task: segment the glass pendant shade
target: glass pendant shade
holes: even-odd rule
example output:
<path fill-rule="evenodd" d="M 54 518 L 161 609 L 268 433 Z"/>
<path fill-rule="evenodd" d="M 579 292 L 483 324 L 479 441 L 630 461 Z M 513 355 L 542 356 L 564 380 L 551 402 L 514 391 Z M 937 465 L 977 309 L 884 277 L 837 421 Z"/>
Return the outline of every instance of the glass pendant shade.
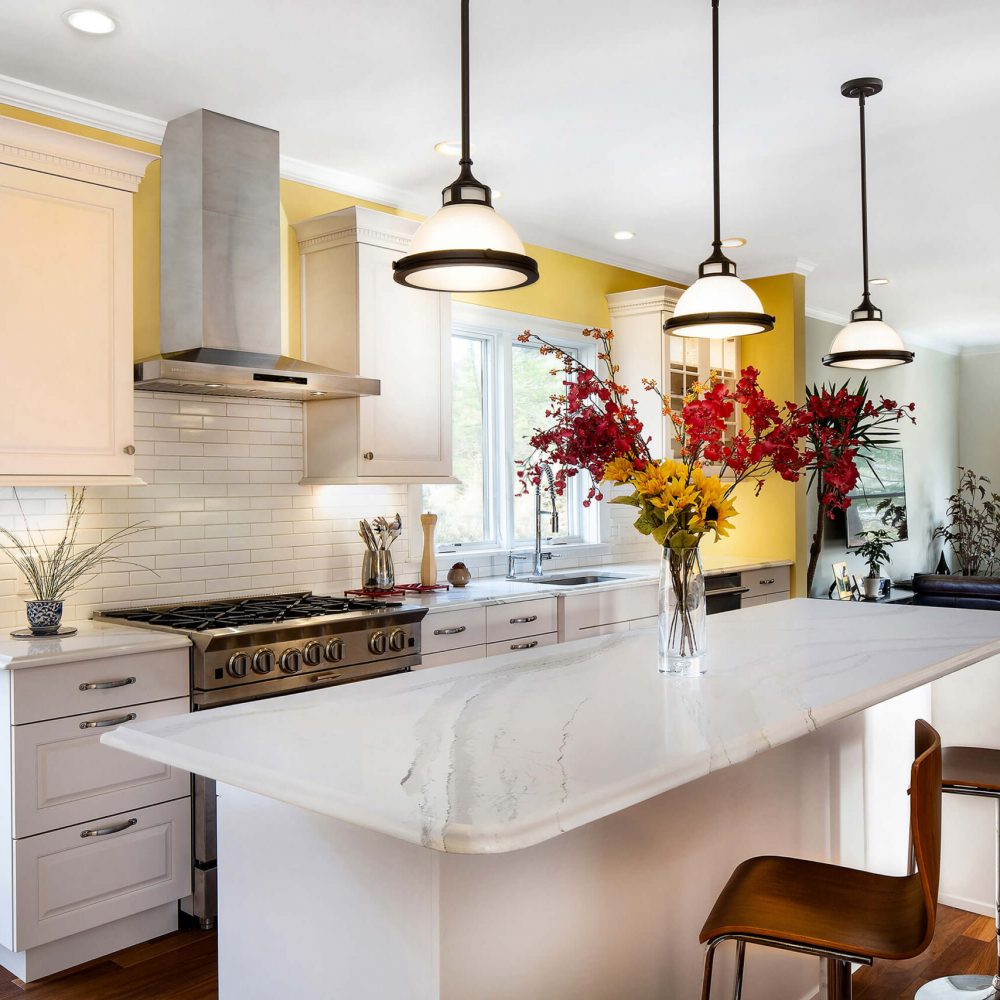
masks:
<path fill-rule="evenodd" d="M 668 330 L 682 336 L 709 339 L 721 339 L 761 333 L 773 328 L 773 318 L 765 314 L 760 300 L 754 291 L 734 274 L 721 274 L 701 277 L 685 290 L 677 302 L 673 315 L 666 323 Z"/>
<path fill-rule="evenodd" d="M 490 206 L 482 204 L 458 203 L 444 206 L 422 224 L 413 238 L 408 255 L 396 264 L 397 279 L 410 286 L 438 291 L 469 292 L 509 289 L 532 283 L 538 276 L 534 261 L 525 255 L 525 249 L 514 228 Z M 405 268 L 405 278 L 398 278 L 401 268 Z"/>
<path fill-rule="evenodd" d="M 823 358 L 824 365 L 831 367 L 849 368 L 859 370 L 871 370 L 905 364 L 913 360 L 913 353 L 907 350 L 900 336 L 891 326 L 879 319 L 862 319 L 850 322 L 837 334 L 831 346 L 830 354 Z"/>

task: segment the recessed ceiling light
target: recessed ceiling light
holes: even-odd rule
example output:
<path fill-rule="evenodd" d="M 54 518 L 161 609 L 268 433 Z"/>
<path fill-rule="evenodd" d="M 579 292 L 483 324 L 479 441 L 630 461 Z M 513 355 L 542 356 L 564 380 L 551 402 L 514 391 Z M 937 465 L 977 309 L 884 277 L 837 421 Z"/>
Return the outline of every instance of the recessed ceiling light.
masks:
<path fill-rule="evenodd" d="M 730 237 L 722 240 L 721 243 L 722 248 L 733 249 L 742 247 L 746 245 L 747 241 L 745 238 L 739 237 Z"/>
<path fill-rule="evenodd" d="M 70 26 L 79 31 L 89 34 L 101 35 L 113 33 L 118 26 L 115 19 L 105 12 L 95 9 L 73 9 L 63 13 L 63 18 Z"/>
<path fill-rule="evenodd" d="M 622 241 L 634 238 L 635 232 L 624 230 L 614 232 L 613 237 L 616 240 L 620 240 Z"/>
<path fill-rule="evenodd" d="M 435 144 L 434 150 L 440 154 L 452 157 L 457 157 L 461 156 L 462 146 L 461 140 L 454 139 L 450 140 L 444 140 Z M 470 152 L 476 152 L 476 145 L 471 143 Z"/>
<path fill-rule="evenodd" d="M 882 277 L 869 278 L 869 285 L 886 285 L 890 283 L 890 279 Z"/>

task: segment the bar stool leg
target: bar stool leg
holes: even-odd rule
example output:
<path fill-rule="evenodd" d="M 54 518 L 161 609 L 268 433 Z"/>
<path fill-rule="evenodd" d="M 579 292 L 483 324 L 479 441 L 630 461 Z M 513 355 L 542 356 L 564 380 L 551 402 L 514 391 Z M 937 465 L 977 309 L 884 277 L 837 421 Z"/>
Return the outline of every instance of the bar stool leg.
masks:
<path fill-rule="evenodd" d="M 746 942 L 742 940 L 737 940 L 736 965 L 733 996 L 733 1000 L 741 1000 L 742 995 L 744 972 Z"/>
<path fill-rule="evenodd" d="M 827 958 L 827 1000 L 851 1000 L 852 995 L 852 967 L 850 962 L 838 959 Z"/>
<path fill-rule="evenodd" d="M 994 918 L 997 941 L 997 971 L 995 976 L 981 975 L 954 975 L 935 980 L 924 985 L 917 991 L 914 1000 L 1000 1000 L 1000 795 L 994 798 L 995 808 L 995 897 Z"/>

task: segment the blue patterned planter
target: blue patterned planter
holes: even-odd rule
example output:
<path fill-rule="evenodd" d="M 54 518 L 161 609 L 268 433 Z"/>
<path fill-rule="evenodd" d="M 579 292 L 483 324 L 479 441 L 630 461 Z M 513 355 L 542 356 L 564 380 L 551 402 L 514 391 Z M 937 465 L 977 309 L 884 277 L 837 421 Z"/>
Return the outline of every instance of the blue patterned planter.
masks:
<path fill-rule="evenodd" d="M 63 601 L 35 600 L 25 602 L 28 621 L 32 632 L 37 635 L 52 635 L 58 631 L 63 613 Z"/>

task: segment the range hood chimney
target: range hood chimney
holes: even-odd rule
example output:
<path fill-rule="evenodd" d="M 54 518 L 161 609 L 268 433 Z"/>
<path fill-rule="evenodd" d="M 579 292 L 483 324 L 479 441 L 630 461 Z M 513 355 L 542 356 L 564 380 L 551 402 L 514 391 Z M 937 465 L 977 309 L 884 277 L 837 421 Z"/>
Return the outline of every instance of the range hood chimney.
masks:
<path fill-rule="evenodd" d="M 203 109 L 168 122 L 161 148 L 161 221 L 160 328 L 161 354 L 135 363 L 135 389 L 286 399 L 312 400 L 380 394 L 380 382 L 286 357 L 281 352 L 279 133 Z"/>

